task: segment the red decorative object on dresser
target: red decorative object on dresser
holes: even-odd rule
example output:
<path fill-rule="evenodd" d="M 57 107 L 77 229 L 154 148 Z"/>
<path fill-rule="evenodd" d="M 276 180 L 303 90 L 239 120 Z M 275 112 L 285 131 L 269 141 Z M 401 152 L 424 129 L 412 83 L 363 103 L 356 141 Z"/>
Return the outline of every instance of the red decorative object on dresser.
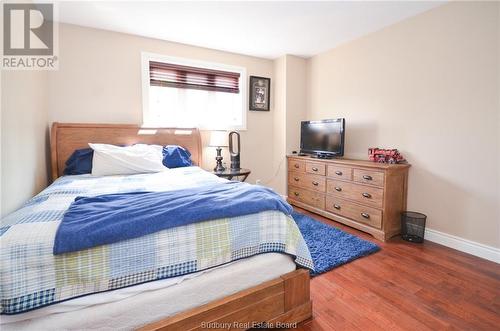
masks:
<path fill-rule="evenodd" d="M 369 148 L 368 150 L 369 160 L 374 162 L 383 163 L 396 164 L 401 163 L 405 163 L 406 161 L 402 155 L 401 155 L 397 149 L 387 149 L 373 148 Z"/>

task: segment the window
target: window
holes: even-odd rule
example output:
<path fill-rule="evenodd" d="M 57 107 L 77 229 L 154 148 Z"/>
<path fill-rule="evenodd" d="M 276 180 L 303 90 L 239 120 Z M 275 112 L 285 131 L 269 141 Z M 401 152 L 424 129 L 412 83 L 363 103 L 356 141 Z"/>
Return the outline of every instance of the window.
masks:
<path fill-rule="evenodd" d="M 143 125 L 151 127 L 196 127 L 213 130 L 246 129 L 245 94 L 246 72 L 244 68 L 219 64 L 215 64 L 183 59 L 166 57 L 143 53 L 142 58 L 143 82 Z"/>

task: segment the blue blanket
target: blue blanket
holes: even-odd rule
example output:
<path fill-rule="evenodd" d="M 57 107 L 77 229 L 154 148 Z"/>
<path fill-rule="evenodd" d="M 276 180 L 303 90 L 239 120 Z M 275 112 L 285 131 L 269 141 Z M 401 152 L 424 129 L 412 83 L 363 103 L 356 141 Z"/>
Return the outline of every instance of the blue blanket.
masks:
<path fill-rule="evenodd" d="M 56 234 L 55 239 L 53 253 L 58 254 L 77 251 L 102 245 L 139 237 L 166 229 L 209 220 L 246 215 L 271 210 L 277 210 L 289 215 L 292 211 L 292 207 L 273 191 L 265 187 L 236 182 L 229 182 L 220 184 L 173 191 L 159 192 L 138 192 L 104 195 L 93 197 L 77 197 L 65 214 Z"/>

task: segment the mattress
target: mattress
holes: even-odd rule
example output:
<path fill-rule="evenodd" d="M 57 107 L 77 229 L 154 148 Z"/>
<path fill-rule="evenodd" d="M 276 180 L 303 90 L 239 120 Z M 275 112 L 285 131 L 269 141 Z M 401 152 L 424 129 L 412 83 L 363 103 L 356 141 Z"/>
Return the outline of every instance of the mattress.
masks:
<path fill-rule="evenodd" d="M 226 265 L 188 275 L 151 282 L 109 292 L 95 294 L 59 303 L 32 311 L 17 315 L 0 317 L 1 330 L 130 330 L 221 298 L 279 277 L 284 274 L 295 270 L 296 266 L 291 257 L 277 253 L 267 253 L 240 260 Z"/>

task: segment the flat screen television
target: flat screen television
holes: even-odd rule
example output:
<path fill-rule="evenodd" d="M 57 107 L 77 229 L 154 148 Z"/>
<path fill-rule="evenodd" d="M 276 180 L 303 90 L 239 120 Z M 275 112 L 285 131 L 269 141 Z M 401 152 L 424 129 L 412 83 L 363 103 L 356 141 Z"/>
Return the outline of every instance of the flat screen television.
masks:
<path fill-rule="evenodd" d="M 301 121 L 301 132 L 300 149 L 301 153 L 310 154 L 317 157 L 329 157 L 344 156 L 344 142 L 345 120 L 343 117 L 338 119 L 331 119 L 316 121 Z"/>

